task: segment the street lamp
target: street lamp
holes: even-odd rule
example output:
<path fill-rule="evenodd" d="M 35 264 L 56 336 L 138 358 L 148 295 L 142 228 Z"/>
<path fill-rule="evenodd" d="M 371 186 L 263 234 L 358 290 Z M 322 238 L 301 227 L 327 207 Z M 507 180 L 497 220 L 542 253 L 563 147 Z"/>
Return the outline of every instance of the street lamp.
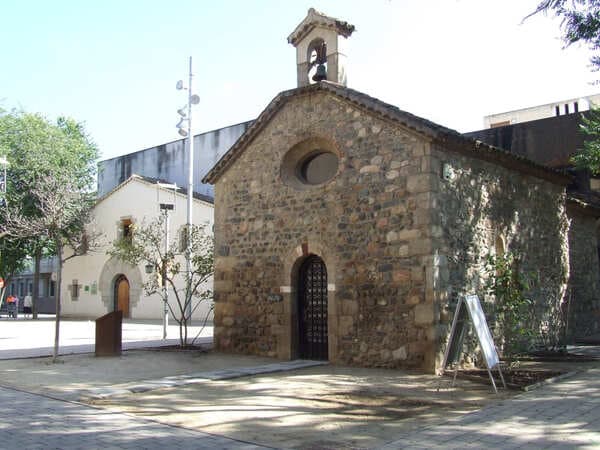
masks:
<path fill-rule="evenodd" d="M 161 268 L 161 279 L 164 299 L 163 322 L 163 339 L 166 339 L 167 335 L 168 319 L 168 297 L 167 274 L 167 262 L 166 258 L 169 250 L 169 211 L 174 210 L 174 204 L 166 203 L 160 203 L 160 210 L 164 213 L 165 233 L 164 253 Z"/>
<path fill-rule="evenodd" d="M 186 262 L 186 290 L 190 298 L 187 304 L 185 315 L 187 316 L 187 320 L 191 323 L 191 292 L 188 291 L 191 289 L 191 277 L 192 269 L 191 264 L 192 254 L 192 211 L 193 189 L 194 189 L 193 180 L 194 145 L 192 131 L 192 105 L 198 104 L 200 100 L 199 96 L 192 93 L 192 80 L 193 76 L 192 69 L 192 58 L 190 55 L 189 60 L 189 79 L 187 89 L 184 85 L 182 80 L 179 80 L 176 85 L 177 90 L 188 90 L 187 109 L 187 114 L 183 106 L 177 111 L 181 118 L 177 126 L 179 135 L 187 137 L 188 155 L 189 160 L 188 171 L 187 202 L 187 218 L 186 223 L 187 233 L 186 252 L 185 250 Z M 187 131 L 183 128 L 187 123 Z"/>
<path fill-rule="evenodd" d="M 166 267 L 166 258 L 169 251 L 169 212 L 174 210 L 175 193 L 178 189 L 177 185 L 157 182 L 157 198 L 160 210 L 164 216 L 164 223 L 165 229 L 164 233 L 165 237 L 164 244 L 164 251 L 161 263 L 161 281 L 163 292 L 163 339 L 167 339 L 168 317 L 169 312 L 168 301 L 167 270 Z M 173 192 L 173 203 L 164 203 L 160 202 L 159 188 L 171 189 Z M 149 266 L 146 267 L 147 274 L 149 269 Z"/>

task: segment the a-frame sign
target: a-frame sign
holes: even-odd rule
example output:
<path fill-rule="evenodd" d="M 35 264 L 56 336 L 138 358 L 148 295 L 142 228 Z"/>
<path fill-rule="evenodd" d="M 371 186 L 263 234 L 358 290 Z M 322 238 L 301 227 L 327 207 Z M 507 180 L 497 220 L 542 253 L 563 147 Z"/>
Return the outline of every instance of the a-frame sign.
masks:
<path fill-rule="evenodd" d="M 477 295 L 460 296 L 454 317 L 449 340 L 445 353 L 443 365 L 443 372 L 450 365 L 455 365 L 455 371 L 452 386 L 454 386 L 460 360 L 461 352 L 469 318 L 473 324 L 485 360 L 488 373 L 495 393 L 497 393 L 497 388 L 491 372 L 495 368 L 497 368 L 505 390 L 506 386 L 500 366 L 500 362 L 497 350 L 495 346 L 480 303 L 479 299 Z"/>

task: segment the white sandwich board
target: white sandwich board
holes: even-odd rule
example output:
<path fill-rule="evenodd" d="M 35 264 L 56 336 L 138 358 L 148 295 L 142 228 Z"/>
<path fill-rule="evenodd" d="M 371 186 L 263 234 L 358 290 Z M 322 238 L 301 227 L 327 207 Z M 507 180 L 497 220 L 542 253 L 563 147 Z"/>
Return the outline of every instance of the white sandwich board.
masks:
<path fill-rule="evenodd" d="M 448 364 L 455 365 L 455 370 L 453 384 L 456 378 L 458 365 L 467 325 L 467 318 L 470 318 L 473 325 L 485 360 L 488 373 L 495 392 L 497 393 L 496 385 L 491 372 L 494 368 L 498 369 L 504 388 L 507 388 L 501 370 L 499 356 L 487 323 L 481 304 L 477 295 L 467 295 L 460 297 L 454 317 L 451 331 L 443 362 L 443 371 L 447 369 Z"/>

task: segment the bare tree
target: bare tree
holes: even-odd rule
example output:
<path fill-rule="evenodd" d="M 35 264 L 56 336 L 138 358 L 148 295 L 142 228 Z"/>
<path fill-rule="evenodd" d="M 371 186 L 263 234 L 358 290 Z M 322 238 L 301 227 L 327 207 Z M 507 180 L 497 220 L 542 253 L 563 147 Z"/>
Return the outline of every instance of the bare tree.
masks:
<path fill-rule="evenodd" d="M 130 237 L 121 238 L 114 242 L 110 254 L 132 265 L 143 264 L 153 268 L 158 276 L 149 276 L 143 286 L 147 295 L 158 294 L 179 326 L 180 336 L 180 345 L 185 348 L 188 344 L 188 325 L 191 320 L 191 315 L 203 304 L 208 304 L 207 312 L 203 320 L 203 328 L 206 324 L 213 309 L 212 292 L 207 285 L 213 274 L 213 237 L 205 232 L 205 226 L 193 225 L 191 231 L 192 270 L 189 276 L 184 266 L 183 252 L 187 246 L 173 238 L 165 247 L 165 236 L 164 227 L 166 216 L 162 215 L 154 220 L 134 227 Z M 174 306 L 168 302 L 168 291 L 173 292 L 176 301 Z M 190 342 L 193 344 L 197 336 Z"/>
<path fill-rule="evenodd" d="M 55 337 L 52 362 L 56 362 L 58 356 L 61 306 L 61 286 L 62 270 L 64 262 L 72 258 L 86 253 L 97 236 L 91 236 L 85 225 L 89 222 L 91 209 L 94 203 L 94 195 L 82 190 L 75 180 L 65 174 L 55 174 L 52 176 L 40 177 L 32 187 L 30 194 L 36 213 L 24 215 L 21 209 L 8 207 L 6 211 L 5 232 L 11 236 L 21 238 L 42 237 L 51 242 L 55 247 L 59 266 L 57 272 Z"/>

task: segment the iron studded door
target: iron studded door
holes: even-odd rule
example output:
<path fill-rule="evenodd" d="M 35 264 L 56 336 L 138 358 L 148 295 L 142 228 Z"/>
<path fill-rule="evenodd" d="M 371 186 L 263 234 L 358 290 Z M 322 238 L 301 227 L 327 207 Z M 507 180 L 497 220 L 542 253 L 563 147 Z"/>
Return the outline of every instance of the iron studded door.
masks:
<path fill-rule="evenodd" d="M 299 358 L 319 360 L 328 360 L 327 307 L 327 273 L 325 265 L 321 258 L 312 255 L 301 266 L 299 276 L 298 302 L 299 310 Z"/>

